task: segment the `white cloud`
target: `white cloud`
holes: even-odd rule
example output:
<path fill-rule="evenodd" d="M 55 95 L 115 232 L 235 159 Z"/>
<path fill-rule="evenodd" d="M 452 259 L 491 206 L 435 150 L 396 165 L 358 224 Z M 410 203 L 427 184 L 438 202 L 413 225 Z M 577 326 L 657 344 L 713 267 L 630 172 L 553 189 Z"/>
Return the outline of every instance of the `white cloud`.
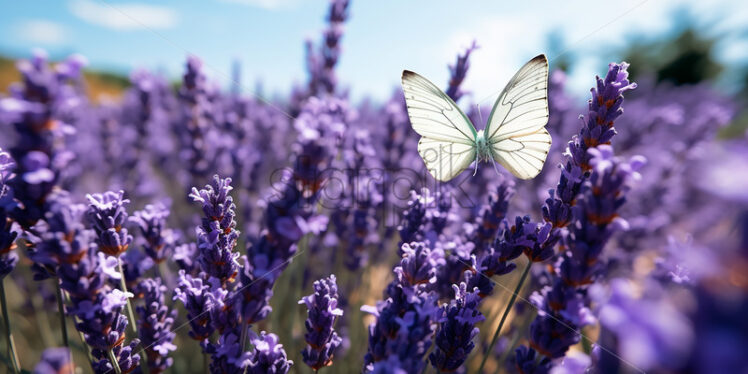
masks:
<path fill-rule="evenodd" d="M 69 8 L 72 13 L 79 18 L 87 22 L 100 26 L 118 30 L 161 29 L 173 28 L 177 23 L 178 19 L 177 13 L 174 10 L 167 7 L 150 5 L 143 3 L 137 3 L 107 4 L 89 0 L 74 0 L 69 3 Z"/>
<path fill-rule="evenodd" d="M 29 20 L 19 23 L 16 28 L 18 35 L 29 42 L 46 45 L 57 45 L 66 41 L 68 33 L 64 26 L 57 23 L 45 20 Z"/>
<path fill-rule="evenodd" d="M 473 94 L 471 102 L 478 102 L 482 105 L 491 106 L 493 101 L 516 71 L 527 61 L 539 53 L 537 46 L 543 45 L 544 35 L 541 29 L 529 27 L 520 19 L 516 17 L 494 17 L 477 22 L 474 27 L 458 33 L 449 38 L 444 45 L 442 61 L 449 61 L 450 65 L 454 63 L 456 51 L 464 51 L 477 36 L 479 48 L 471 54 L 469 72 L 462 87 Z"/>
<path fill-rule="evenodd" d="M 260 8 L 268 10 L 273 10 L 288 9 L 293 7 L 298 4 L 298 0 L 219 0 L 220 2 L 237 4 L 242 5 L 250 6 Z"/>

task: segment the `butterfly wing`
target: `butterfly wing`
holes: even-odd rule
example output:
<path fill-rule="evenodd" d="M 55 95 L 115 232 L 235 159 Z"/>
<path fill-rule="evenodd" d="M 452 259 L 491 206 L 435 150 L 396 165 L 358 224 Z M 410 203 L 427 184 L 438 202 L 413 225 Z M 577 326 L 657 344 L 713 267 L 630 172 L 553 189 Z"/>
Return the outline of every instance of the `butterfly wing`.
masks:
<path fill-rule="evenodd" d="M 476 146 L 458 142 L 451 142 L 436 140 L 427 137 L 423 137 L 419 140 L 418 147 L 418 151 L 425 163 L 428 171 L 434 178 L 440 181 L 449 181 L 466 169 L 475 160 L 476 154 Z"/>
<path fill-rule="evenodd" d="M 402 84 L 412 128 L 422 137 L 418 145 L 418 151 L 432 176 L 436 179 L 442 181 L 447 181 L 453 178 L 469 166 L 476 156 L 476 132 L 472 124 L 465 114 L 461 111 L 453 100 L 432 83 L 423 77 L 413 72 L 405 70 L 402 76 Z"/>
<path fill-rule="evenodd" d="M 544 127 L 548 120 L 548 100 L 547 96 L 548 74 L 548 62 L 545 55 L 539 55 L 524 65 L 509 82 L 497 99 L 490 115 L 484 132 L 486 141 L 491 151 L 493 158 L 518 178 L 525 179 L 533 178 L 541 171 L 551 144 L 551 136 Z"/>

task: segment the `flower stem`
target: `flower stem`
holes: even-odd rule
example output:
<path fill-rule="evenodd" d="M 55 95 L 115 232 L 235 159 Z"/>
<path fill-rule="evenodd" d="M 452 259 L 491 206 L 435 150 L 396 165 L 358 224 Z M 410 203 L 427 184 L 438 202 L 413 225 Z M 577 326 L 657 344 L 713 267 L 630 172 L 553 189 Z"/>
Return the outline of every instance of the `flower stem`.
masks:
<path fill-rule="evenodd" d="M 75 327 L 76 325 L 76 330 L 80 339 L 83 349 L 85 352 L 90 363 L 94 363 L 94 359 L 91 353 L 90 347 L 86 341 L 83 332 L 77 329 L 77 326 L 80 321 L 78 320 L 77 316 L 73 315 L 73 320 Z M 64 298 L 64 302 L 70 304 L 71 302 L 69 294 L 63 291 L 62 295 Z"/>
<path fill-rule="evenodd" d="M 239 355 L 241 356 L 244 352 L 246 348 L 246 343 L 248 332 L 250 325 L 247 324 L 242 321 L 241 328 L 240 347 L 240 351 Z M 248 366 L 245 366 L 243 372 L 245 374 L 247 373 L 247 370 Z"/>
<path fill-rule="evenodd" d="M 71 366 L 74 371 L 75 365 L 72 352 L 70 348 L 70 344 L 68 334 L 65 316 L 63 294 L 63 292 L 61 288 L 59 279 L 55 278 L 57 297 L 58 310 L 60 319 L 60 323 L 63 341 L 64 346 L 68 349 L 70 362 Z"/>
<path fill-rule="evenodd" d="M 109 359 L 112 364 L 113 367 L 116 374 L 121 374 L 121 369 L 120 369 L 118 361 L 111 347 L 108 351 Z"/>
<path fill-rule="evenodd" d="M 128 312 L 129 324 L 133 333 L 137 336 L 137 328 L 133 310 L 132 305 L 128 297 L 126 307 Z M 125 274 L 124 273 L 121 259 L 117 256 L 118 268 L 121 275 L 120 280 L 120 284 L 123 292 L 128 292 L 126 284 Z"/>
<path fill-rule="evenodd" d="M 20 373 L 20 367 L 15 345 L 11 331 L 10 319 L 7 306 L 5 290 L 4 284 L 4 280 L 0 279 L 0 302 L 2 310 L 6 333 L 6 337 L 7 341 L 10 360 L 12 365 L 11 366 L 14 373 Z"/>
<path fill-rule="evenodd" d="M 244 352 L 246 348 L 246 342 L 249 325 L 245 323 L 242 323 L 240 341 L 240 354 Z"/>
<path fill-rule="evenodd" d="M 503 313 L 499 324 L 485 353 L 480 365 L 478 372 L 482 373 L 486 362 L 492 351 L 497 341 L 504 323 L 515 302 L 516 299 L 529 273 L 532 263 L 533 262 L 529 260 L 514 291 Z"/>
<path fill-rule="evenodd" d="M 55 279 L 56 283 L 57 301 L 61 327 L 62 337 L 64 346 L 69 349 L 70 347 L 67 328 L 64 309 L 63 298 L 62 290 L 59 283 L 59 280 Z"/>
<path fill-rule="evenodd" d="M 495 373 L 495 374 L 499 374 L 505 363 L 510 353 L 514 351 L 519 342 L 522 336 L 526 336 L 529 326 L 533 319 L 527 317 L 531 317 L 528 315 L 523 318 L 523 322 L 518 330 L 514 332 L 514 337 L 511 343 L 498 359 L 497 367 Z"/>

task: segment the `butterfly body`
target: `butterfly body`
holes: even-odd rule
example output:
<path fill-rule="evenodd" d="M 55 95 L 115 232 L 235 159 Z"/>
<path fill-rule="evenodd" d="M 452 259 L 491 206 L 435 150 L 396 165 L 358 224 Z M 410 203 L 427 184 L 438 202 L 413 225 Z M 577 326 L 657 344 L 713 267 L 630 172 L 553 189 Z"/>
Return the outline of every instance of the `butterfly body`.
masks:
<path fill-rule="evenodd" d="M 488 162 L 492 162 L 493 158 L 490 147 L 484 135 L 484 130 L 480 130 L 477 134 L 476 139 L 476 161 L 480 162 L 484 161 Z"/>
<path fill-rule="evenodd" d="M 422 136 L 418 144 L 418 151 L 432 176 L 439 181 L 449 181 L 475 162 L 497 162 L 517 177 L 523 179 L 533 178 L 541 171 L 551 144 L 551 137 L 544 127 L 548 119 L 547 85 L 548 73 L 548 63 L 545 55 L 540 55 L 527 62 L 513 77 L 496 100 L 484 130 L 476 131 L 471 121 L 459 108 L 454 101 L 430 81 L 415 73 L 407 70 L 403 72 L 402 85 L 412 129 Z"/>

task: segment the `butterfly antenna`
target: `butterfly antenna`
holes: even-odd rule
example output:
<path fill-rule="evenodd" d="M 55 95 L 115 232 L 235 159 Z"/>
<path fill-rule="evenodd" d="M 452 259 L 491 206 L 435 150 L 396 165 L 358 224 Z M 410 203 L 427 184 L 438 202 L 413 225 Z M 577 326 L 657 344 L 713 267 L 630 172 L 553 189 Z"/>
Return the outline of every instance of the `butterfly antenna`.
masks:
<path fill-rule="evenodd" d="M 478 166 L 479 163 L 477 157 L 476 158 L 474 162 L 475 163 L 475 167 L 473 175 L 474 177 L 477 174 Z"/>
<path fill-rule="evenodd" d="M 485 124 L 483 122 L 482 118 L 482 114 L 480 108 L 480 104 L 478 104 L 480 103 L 476 104 L 476 106 L 478 113 L 481 124 L 483 123 L 485 128 Z"/>

